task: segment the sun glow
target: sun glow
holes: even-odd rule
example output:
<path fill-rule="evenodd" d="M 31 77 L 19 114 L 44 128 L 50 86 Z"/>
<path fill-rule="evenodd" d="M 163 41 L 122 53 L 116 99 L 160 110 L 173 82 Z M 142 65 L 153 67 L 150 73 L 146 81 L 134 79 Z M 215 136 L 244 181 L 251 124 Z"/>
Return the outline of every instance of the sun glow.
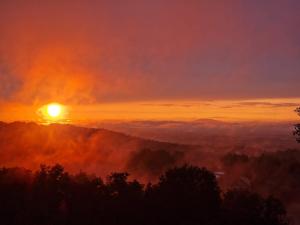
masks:
<path fill-rule="evenodd" d="M 37 110 L 37 113 L 39 117 L 41 123 L 49 124 L 52 123 L 66 123 L 68 122 L 67 115 L 68 115 L 67 111 L 67 107 L 61 104 L 57 103 L 53 102 L 55 103 L 50 103 L 43 106 Z"/>
<path fill-rule="evenodd" d="M 50 117 L 55 118 L 59 117 L 60 116 L 62 111 L 62 107 L 58 104 L 54 103 L 53 104 L 49 104 L 47 107 L 47 112 Z"/>

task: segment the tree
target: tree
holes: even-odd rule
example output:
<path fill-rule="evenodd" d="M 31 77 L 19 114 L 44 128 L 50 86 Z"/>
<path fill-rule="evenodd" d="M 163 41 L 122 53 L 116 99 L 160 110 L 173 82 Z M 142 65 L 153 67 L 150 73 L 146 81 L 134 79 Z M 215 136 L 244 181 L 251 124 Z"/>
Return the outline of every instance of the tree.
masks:
<path fill-rule="evenodd" d="M 25 216 L 26 218 L 27 192 L 30 189 L 28 184 L 30 181 L 31 172 L 27 170 L 19 168 L 1 168 L 0 171 L 0 218 L 1 224 L 11 225 L 15 224 L 19 224 L 24 221 Z"/>
<path fill-rule="evenodd" d="M 286 216 L 286 212 L 284 207 L 280 201 L 272 197 L 264 198 L 259 195 L 248 190 L 239 189 L 229 190 L 226 194 L 225 192 L 223 203 L 224 219 L 223 224 L 230 225 L 235 225 L 239 224 L 248 225 L 262 225 L 260 224 L 269 225 L 288 225 L 289 223 Z"/>
<path fill-rule="evenodd" d="M 215 175 L 206 169 L 192 166 L 184 165 L 186 166 L 178 167 L 168 170 L 165 174 L 160 177 L 158 184 L 153 186 L 151 191 L 148 190 L 149 194 L 148 197 L 150 204 L 149 211 L 154 211 L 155 216 L 153 224 L 209 224 L 218 218 L 221 203 L 220 190 Z"/>
<path fill-rule="evenodd" d="M 143 193 L 143 185 L 136 180 L 128 181 L 129 173 L 112 173 L 107 179 L 106 187 L 108 200 L 108 204 L 106 206 L 106 217 L 105 224 L 119 224 L 126 225 L 139 224 L 143 224 L 142 219 L 142 209 Z"/>
<path fill-rule="evenodd" d="M 104 203 L 104 188 L 105 186 L 101 178 L 96 176 L 88 175 L 82 172 L 72 177 L 71 184 L 69 188 L 68 194 L 66 196 L 66 203 L 68 215 L 68 225 L 81 225 L 83 224 L 88 225 L 95 224 L 99 224 L 99 221 L 103 218 L 105 206 Z"/>
<path fill-rule="evenodd" d="M 206 169 L 188 165 L 167 170 L 154 185 L 148 184 L 145 189 L 137 180 L 128 180 L 128 173 L 112 173 L 104 183 L 99 176 L 82 173 L 75 175 L 69 175 L 61 165 L 54 166 L 41 166 L 40 170 L 34 174 L 24 169 L 6 168 L 0 169 L 0 218 L 1 224 L 10 225 L 36 224 L 41 225 L 96 225 L 100 224 L 111 225 L 195 225 L 215 225 L 219 224 L 228 225 L 288 225 L 285 209 L 281 202 L 272 197 L 264 198 L 259 195 L 248 191 L 238 190 L 229 191 L 221 198 L 218 184 L 214 174 Z M 297 167 L 292 170 L 299 175 Z"/>
<path fill-rule="evenodd" d="M 49 166 L 41 165 L 40 170 L 36 172 L 33 180 L 31 198 L 30 196 L 31 202 L 30 207 L 31 215 L 33 215 L 33 222 L 40 225 L 47 224 L 64 224 L 65 217 L 65 213 L 62 209 L 67 191 L 70 178 L 69 177 L 68 173 L 66 173 L 61 165 L 57 164 L 53 166 Z"/>
<path fill-rule="evenodd" d="M 296 124 L 295 127 L 294 135 L 295 135 L 298 142 L 300 143 L 300 124 Z M 300 117 L 300 107 L 299 107 L 295 110 L 296 112 Z"/>

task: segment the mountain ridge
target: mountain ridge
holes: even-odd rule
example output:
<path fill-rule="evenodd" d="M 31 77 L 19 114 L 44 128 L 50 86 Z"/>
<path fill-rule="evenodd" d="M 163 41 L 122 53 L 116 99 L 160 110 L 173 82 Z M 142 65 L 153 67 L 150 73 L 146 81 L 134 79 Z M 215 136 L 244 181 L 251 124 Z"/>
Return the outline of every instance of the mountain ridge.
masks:
<path fill-rule="evenodd" d="M 158 173 L 167 168 L 183 161 L 187 152 L 197 149 L 199 147 L 195 146 L 164 142 L 141 138 L 122 133 L 101 128 L 93 128 L 81 127 L 69 124 L 55 124 L 43 125 L 32 122 L 17 122 L 10 123 L 0 122 L 0 165 L 9 167 L 14 166 L 20 166 L 32 169 L 36 169 L 41 164 L 51 164 L 60 163 L 64 165 L 68 170 L 76 172 L 82 170 L 99 174 L 106 174 L 112 171 L 129 171 L 134 173 L 138 170 L 139 174 L 146 172 L 151 174 L 151 170 L 148 171 L 152 163 L 156 165 L 155 173 Z"/>

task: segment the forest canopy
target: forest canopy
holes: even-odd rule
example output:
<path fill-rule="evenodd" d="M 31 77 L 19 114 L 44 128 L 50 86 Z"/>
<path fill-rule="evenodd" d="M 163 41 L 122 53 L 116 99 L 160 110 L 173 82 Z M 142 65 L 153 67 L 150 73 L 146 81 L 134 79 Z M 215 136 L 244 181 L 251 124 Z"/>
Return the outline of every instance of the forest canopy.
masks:
<path fill-rule="evenodd" d="M 111 225 L 124 224 L 128 225 L 141 224 L 149 225 L 182 224 L 221 224 L 236 225 L 240 224 L 259 225 L 263 224 L 278 225 L 289 224 L 284 206 L 279 200 L 272 197 L 264 197 L 245 189 L 234 189 L 227 191 L 223 194 L 219 186 L 217 179 L 213 173 L 204 168 L 187 165 L 170 169 L 161 175 L 157 183 L 144 185 L 136 180 L 129 180 L 129 173 L 113 173 L 104 180 L 94 175 L 88 175 L 82 172 L 76 175 L 68 174 L 61 165 L 47 166 L 43 165 L 35 172 L 20 168 L 1 168 L 0 173 L 0 219 L 3 224 L 10 225 L 36 224 L 43 225 L 53 224 L 58 225 L 102 224 Z"/>

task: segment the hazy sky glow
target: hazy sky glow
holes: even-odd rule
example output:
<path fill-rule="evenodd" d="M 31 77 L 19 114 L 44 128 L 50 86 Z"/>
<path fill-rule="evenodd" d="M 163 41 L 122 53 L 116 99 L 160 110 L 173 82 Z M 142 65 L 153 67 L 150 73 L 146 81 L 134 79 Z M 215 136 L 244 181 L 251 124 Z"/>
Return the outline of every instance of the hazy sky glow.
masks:
<path fill-rule="evenodd" d="M 275 120 L 294 120 L 292 109 L 299 103 L 300 95 L 299 87 L 300 81 L 300 13 L 300 2 L 296 0 L 274 0 L 266 1 L 246 0 L 202 1 L 198 0 L 180 1 L 173 0 L 135 1 L 82 1 L 33 1 L 29 0 L 19 1 L 1 0 L 0 8 L 0 119 L 4 120 L 25 119 L 35 119 L 36 108 L 53 101 L 72 106 L 74 119 L 166 119 L 191 119 L 219 117 L 225 119 L 253 119 L 268 120 L 266 114 L 273 111 Z M 260 101 L 266 104 L 255 104 Z"/>

